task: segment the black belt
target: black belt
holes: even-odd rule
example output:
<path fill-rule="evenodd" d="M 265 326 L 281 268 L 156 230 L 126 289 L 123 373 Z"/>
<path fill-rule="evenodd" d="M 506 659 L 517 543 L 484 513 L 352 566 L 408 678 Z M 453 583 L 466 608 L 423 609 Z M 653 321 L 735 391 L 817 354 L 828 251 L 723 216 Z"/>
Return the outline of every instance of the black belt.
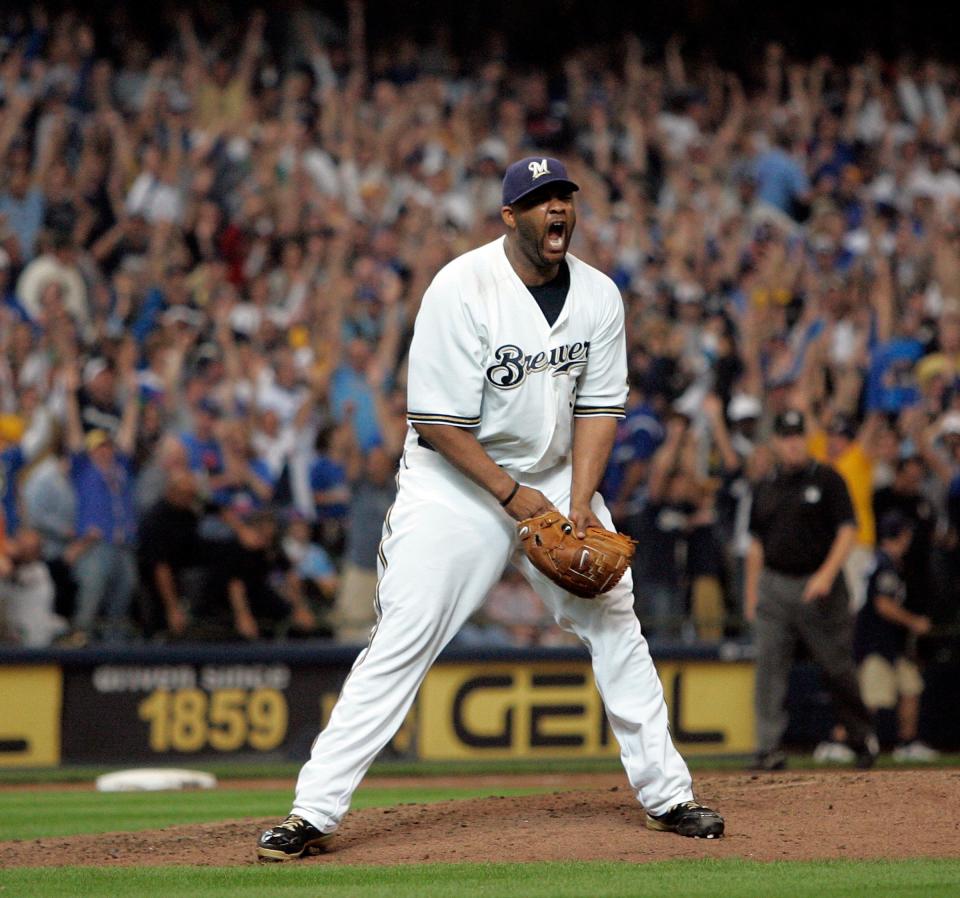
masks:
<path fill-rule="evenodd" d="M 418 434 L 418 438 L 417 441 L 418 445 L 422 447 L 431 451 L 436 451 L 435 447 L 434 447 L 427 441 L 423 437 Z"/>

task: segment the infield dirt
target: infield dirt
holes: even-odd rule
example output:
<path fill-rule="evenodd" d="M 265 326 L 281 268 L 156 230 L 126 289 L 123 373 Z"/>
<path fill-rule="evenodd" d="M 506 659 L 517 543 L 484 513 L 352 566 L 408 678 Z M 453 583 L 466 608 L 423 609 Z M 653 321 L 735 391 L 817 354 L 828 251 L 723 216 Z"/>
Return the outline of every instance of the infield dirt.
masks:
<path fill-rule="evenodd" d="M 696 778 L 697 798 L 725 814 L 728 834 L 719 841 L 694 840 L 644 829 L 644 814 L 619 775 L 431 779 L 423 782 L 468 787 L 542 785 L 575 789 L 527 796 L 457 800 L 431 804 L 362 809 L 349 813 L 327 853 L 295 862 L 303 864 L 381 865 L 447 862 L 523 862 L 561 860 L 617 860 L 641 862 L 692 857 L 739 857 L 758 860 L 960 857 L 960 819 L 953 812 L 960 794 L 960 771 L 948 770 L 863 771 L 701 775 Z M 254 864 L 256 835 L 287 812 L 279 807 L 277 817 L 168 827 L 160 830 L 0 842 L 0 867 L 80 865 L 95 866 L 186 865 L 214 866 Z"/>

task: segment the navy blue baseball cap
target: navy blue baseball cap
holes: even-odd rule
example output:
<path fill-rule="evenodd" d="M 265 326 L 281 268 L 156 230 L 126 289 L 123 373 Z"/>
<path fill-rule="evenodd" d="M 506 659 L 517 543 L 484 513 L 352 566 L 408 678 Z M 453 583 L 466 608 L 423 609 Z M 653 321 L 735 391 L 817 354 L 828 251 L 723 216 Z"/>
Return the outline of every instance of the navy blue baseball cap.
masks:
<path fill-rule="evenodd" d="M 502 195 L 502 205 L 509 206 L 541 187 L 553 183 L 563 183 L 573 191 L 579 190 L 579 186 L 568 177 L 565 166 L 559 160 L 548 157 L 527 157 L 511 164 L 507 169 L 503 180 Z"/>

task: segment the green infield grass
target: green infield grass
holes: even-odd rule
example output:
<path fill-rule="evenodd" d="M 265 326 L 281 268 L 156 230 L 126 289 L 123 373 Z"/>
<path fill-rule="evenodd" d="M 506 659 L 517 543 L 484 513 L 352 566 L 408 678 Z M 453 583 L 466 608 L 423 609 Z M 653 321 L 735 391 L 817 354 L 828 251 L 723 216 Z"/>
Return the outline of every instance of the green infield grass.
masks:
<path fill-rule="evenodd" d="M 0 894 L 28 898 L 116 898 L 123 895 L 144 898 L 353 898 L 446 898 L 453 895 L 474 898 L 633 898 L 704 895 L 713 898 L 861 898 L 865 893 L 886 898 L 952 898 L 960 895 L 960 861 L 789 862 L 764 863 L 738 860 L 663 861 L 640 865 L 621 862 L 498 864 L 414 865 L 394 867 L 343 867 L 291 864 L 225 868 L 124 868 L 0 869 Z"/>
<path fill-rule="evenodd" d="M 377 762 L 370 769 L 368 777 L 385 776 L 394 777 L 469 776 L 514 774 L 563 774 L 620 772 L 623 768 L 618 758 L 549 759 L 514 759 L 471 761 L 404 761 L 388 760 Z M 181 767 L 209 772 L 221 779 L 284 778 L 295 779 L 304 762 L 283 760 L 267 761 L 245 760 L 205 761 L 180 758 L 172 761 L 168 766 Z M 81 765 L 52 768 L 14 768 L 0 769 L 0 784 L 13 785 L 40 783 L 90 782 L 98 776 L 121 768 L 138 766 L 132 763 L 126 765 Z M 703 764 L 700 769 L 718 770 L 743 767 L 744 759 L 710 759 L 710 764 Z M 165 765 L 151 762 L 141 766 L 160 767 Z"/>
<path fill-rule="evenodd" d="M 0 792 L 0 840 L 66 836 L 84 833 L 131 831 L 160 828 L 165 826 L 252 817 L 282 817 L 289 812 L 293 790 L 248 790 L 218 789 L 208 791 L 104 793 L 85 791 Z M 420 785 L 396 788 L 363 787 L 355 794 L 352 808 L 393 806 L 405 803 L 419 804 L 496 795 L 511 796 L 557 791 L 557 787 L 543 788 L 517 788 L 490 786 L 485 788 L 433 787 Z M 0 898 L 6 897 L 0 889 Z"/>
<path fill-rule="evenodd" d="M 368 776 L 404 777 L 562 774 L 619 773 L 623 769 L 618 758 L 583 758 L 579 759 L 519 759 L 468 761 L 385 761 L 374 763 Z M 209 772 L 222 779 L 283 778 L 294 779 L 302 766 L 301 762 L 281 761 L 249 761 L 239 760 L 216 762 L 192 761 L 180 759 L 169 766 L 184 767 Z M 55 783 L 90 782 L 99 775 L 119 769 L 122 765 L 70 766 L 54 768 L 14 768 L 0 769 L 0 785 L 27 785 L 35 783 Z M 684 758 L 693 772 L 743 771 L 749 759 L 745 757 L 692 757 Z M 903 769 L 908 766 L 937 768 L 960 766 L 960 753 L 943 754 L 934 765 L 907 765 L 894 763 L 889 756 L 883 755 L 878 760 L 878 768 Z M 809 754 L 796 754 L 789 757 L 790 770 L 842 769 L 844 765 L 814 763 Z M 153 763 L 143 766 L 163 766 Z"/>

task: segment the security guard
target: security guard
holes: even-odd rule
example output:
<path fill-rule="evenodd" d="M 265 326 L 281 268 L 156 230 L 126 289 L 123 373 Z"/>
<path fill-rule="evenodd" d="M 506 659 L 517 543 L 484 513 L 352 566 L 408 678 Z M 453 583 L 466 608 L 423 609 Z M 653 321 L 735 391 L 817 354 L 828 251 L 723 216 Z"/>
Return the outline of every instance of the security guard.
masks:
<path fill-rule="evenodd" d="M 773 444 L 779 465 L 774 475 L 757 487 L 750 515 L 751 543 L 746 560 L 745 617 L 754 624 L 757 655 L 755 705 L 757 728 L 757 756 L 754 769 L 777 770 L 787 766 L 780 744 L 788 720 L 784 704 L 797 641 L 801 639 L 820 668 L 834 700 L 838 722 L 844 725 L 859 767 L 871 767 L 878 751 L 870 716 L 860 698 L 852 650 L 852 624 L 842 566 L 856 542 L 857 531 L 854 512 L 846 485 L 838 473 L 812 459 L 807 449 L 803 414 L 791 409 L 776 417 Z"/>

